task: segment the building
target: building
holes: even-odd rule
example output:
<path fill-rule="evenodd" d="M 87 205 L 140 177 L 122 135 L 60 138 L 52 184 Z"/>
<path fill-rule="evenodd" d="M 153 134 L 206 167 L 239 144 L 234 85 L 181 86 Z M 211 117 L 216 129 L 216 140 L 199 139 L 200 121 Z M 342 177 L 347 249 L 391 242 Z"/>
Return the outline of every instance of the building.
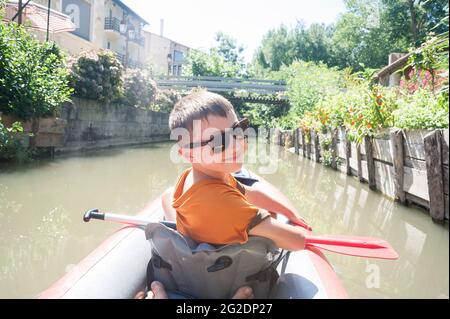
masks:
<path fill-rule="evenodd" d="M 154 75 L 168 75 L 181 76 L 183 64 L 185 63 L 186 57 L 191 48 L 171 40 L 162 36 L 162 22 L 161 24 L 161 34 L 159 35 L 146 31 L 144 31 L 145 43 L 145 51 L 147 55 L 146 59 L 147 63 L 151 68 Z"/>
<path fill-rule="evenodd" d="M 389 61 L 388 65 L 384 67 L 375 74 L 373 80 L 384 86 L 390 86 L 388 87 L 397 86 L 400 84 L 400 80 L 403 73 L 402 71 L 407 65 L 410 54 L 402 53 L 391 53 L 389 56 Z"/>
<path fill-rule="evenodd" d="M 161 19 L 161 31 L 159 35 L 143 30 L 148 22 L 119 0 L 51 0 L 51 9 L 69 16 L 76 27 L 75 31 L 50 34 L 49 39 L 55 42 L 69 53 L 75 55 L 81 52 L 103 48 L 115 52 L 120 61 L 127 67 L 141 67 L 150 66 L 154 75 L 181 75 L 186 56 L 190 48 L 164 37 L 163 32 L 163 23 Z M 43 31 L 30 31 L 37 35 L 40 40 L 45 41 L 46 35 Z M 34 0 L 33 2 L 46 7 L 48 6 L 48 0 Z"/>
<path fill-rule="evenodd" d="M 128 67 L 142 67 L 145 63 L 146 54 L 144 53 L 145 47 L 145 40 L 142 29 L 148 22 L 127 6 L 121 0 L 53 0 L 51 3 L 51 8 L 70 16 L 77 28 L 71 32 L 58 33 L 50 36 L 50 40 L 54 41 L 71 54 L 77 54 L 83 51 L 102 48 L 114 51 L 123 64 Z M 36 3 L 47 6 L 49 0 L 34 0 Z M 45 36 L 40 31 L 39 38 L 45 39 Z"/>

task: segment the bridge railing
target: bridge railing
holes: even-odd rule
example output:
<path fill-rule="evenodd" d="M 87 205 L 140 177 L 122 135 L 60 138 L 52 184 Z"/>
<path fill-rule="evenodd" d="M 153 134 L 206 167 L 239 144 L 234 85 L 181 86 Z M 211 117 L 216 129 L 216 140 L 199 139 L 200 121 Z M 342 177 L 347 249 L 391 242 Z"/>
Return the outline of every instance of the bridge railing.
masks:
<path fill-rule="evenodd" d="M 221 92 L 241 90 L 257 93 L 274 94 L 286 91 L 286 85 L 284 81 L 235 78 L 209 77 L 193 77 L 182 76 L 178 77 L 161 77 L 156 79 L 158 86 L 164 88 L 187 88 L 204 87 L 211 91 Z"/>

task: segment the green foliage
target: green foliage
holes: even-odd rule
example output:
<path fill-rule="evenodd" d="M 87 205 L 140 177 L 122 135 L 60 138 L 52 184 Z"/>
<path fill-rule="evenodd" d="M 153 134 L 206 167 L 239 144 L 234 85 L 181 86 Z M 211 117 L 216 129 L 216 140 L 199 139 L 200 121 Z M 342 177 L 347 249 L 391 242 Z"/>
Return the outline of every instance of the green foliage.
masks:
<path fill-rule="evenodd" d="M 147 72 L 136 69 L 129 69 L 125 72 L 123 85 L 124 87 L 124 92 L 122 100 L 122 103 L 128 106 L 140 107 L 144 108 L 149 106 L 154 100 L 156 95 L 156 89 L 157 91 L 156 83 L 152 80 Z"/>
<path fill-rule="evenodd" d="M 222 32 L 217 32 L 216 35 L 215 40 L 217 43 L 216 47 L 218 54 L 222 56 L 227 62 L 232 63 L 238 63 L 243 65 L 243 59 L 242 54 L 244 47 L 237 44 L 237 40 L 226 34 Z"/>
<path fill-rule="evenodd" d="M 23 128 L 20 122 L 14 122 L 11 127 L 5 127 L 0 118 L 0 160 L 10 160 L 25 161 L 29 158 L 29 154 L 26 148 L 16 136 L 17 133 L 23 132 Z"/>
<path fill-rule="evenodd" d="M 72 91 L 68 85 L 68 72 L 66 67 L 64 53 L 52 42 L 41 43 L 33 38 L 23 27 L 13 23 L 0 23 L 0 111 L 6 114 L 11 114 L 25 120 L 34 117 L 53 115 L 60 104 L 69 100 Z"/>
<path fill-rule="evenodd" d="M 292 38 L 289 31 L 287 27 L 282 25 L 277 29 L 272 29 L 264 36 L 260 47 L 257 51 L 255 55 L 256 62 L 264 68 L 268 68 L 273 71 L 278 71 L 282 65 L 288 65 L 293 62 L 293 58 L 290 54 L 292 50 Z"/>
<path fill-rule="evenodd" d="M 255 54 L 251 70 L 262 68 L 273 70 L 278 70 L 284 65 L 289 65 L 296 60 L 322 62 L 329 66 L 336 66 L 340 68 L 350 67 L 354 70 L 361 70 L 366 67 L 373 68 L 380 68 L 386 64 L 389 53 L 394 52 L 405 52 L 410 47 L 416 47 L 425 40 L 428 33 L 432 31 L 438 34 L 448 31 L 448 19 L 445 25 L 445 19 L 448 15 L 448 5 L 447 0 L 345 0 L 346 12 L 341 15 L 335 24 L 326 26 L 319 24 L 313 24 L 307 28 L 300 23 L 294 28 L 289 28 L 283 25 L 267 32 Z"/>
<path fill-rule="evenodd" d="M 111 102 L 116 100 L 122 96 L 122 89 L 123 82 L 122 78 L 123 68 L 120 62 L 114 53 L 105 50 L 85 52 L 72 61 L 70 80 L 70 84 L 75 90 L 74 95 L 81 98 L 94 99 L 104 102 Z"/>
<path fill-rule="evenodd" d="M 4 16 L 5 12 L 4 13 L 5 9 L 6 0 L 0 0 L 0 20 L 2 20 Z"/>
<path fill-rule="evenodd" d="M 419 89 L 411 95 L 404 95 L 399 98 L 398 103 L 398 109 L 393 112 L 394 120 L 394 125 L 399 128 L 409 129 L 432 128 L 449 128 L 449 111 L 448 92 L 443 92 L 439 94 L 437 98 L 432 92 L 423 89 Z"/>
<path fill-rule="evenodd" d="M 364 136 L 373 135 L 378 129 L 392 126 L 393 122 L 393 112 L 397 107 L 397 94 L 395 90 L 378 86 L 369 86 L 368 82 L 364 82 L 359 85 L 347 88 L 346 90 L 333 95 L 330 95 L 318 102 L 314 110 L 305 114 L 301 121 L 301 125 L 305 130 L 310 129 L 321 131 L 337 128 L 343 126 L 347 127 L 349 139 L 361 143 Z"/>
<path fill-rule="evenodd" d="M 217 49 L 212 48 L 209 53 L 203 51 L 197 50 L 191 50 L 188 55 L 186 60 L 187 60 L 184 70 L 185 70 L 185 75 L 190 76 L 207 76 L 230 77 L 235 77 L 239 75 L 240 71 L 240 66 L 237 64 L 231 62 L 227 62 L 223 56 L 218 53 Z"/>
<path fill-rule="evenodd" d="M 158 90 L 154 102 L 150 105 L 150 109 L 154 111 L 161 112 L 170 113 L 177 101 L 181 99 L 181 94 L 179 93 L 175 90 Z"/>
<path fill-rule="evenodd" d="M 300 119 L 306 112 L 313 110 L 318 102 L 327 96 L 336 94 L 339 90 L 342 79 L 342 73 L 333 68 L 329 68 L 325 65 L 321 63 L 316 64 L 312 62 L 295 61 L 291 66 L 282 68 L 279 73 L 287 80 L 287 94 L 291 103 L 291 107 L 285 117 L 280 120 L 279 124 L 284 128 L 293 128 L 297 127 Z"/>
<path fill-rule="evenodd" d="M 419 48 L 412 51 L 408 63 L 407 67 L 411 67 L 415 70 L 427 71 L 431 76 L 431 89 L 435 92 L 436 87 L 440 85 L 440 90 L 444 92 L 448 92 L 449 84 L 449 76 L 448 72 L 449 58 L 448 52 L 449 48 L 449 32 L 447 31 L 438 35 L 430 35 L 427 41 L 422 44 Z M 421 73 L 416 72 L 416 77 Z M 448 15 L 447 17 L 447 26 L 448 24 Z"/>
<path fill-rule="evenodd" d="M 405 90 L 376 86 L 370 86 L 366 82 L 342 92 L 329 96 L 319 102 L 313 111 L 305 113 L 300 122 L 300 126 L 306 131 L 314 130 L 319 132 L 334 129 L 342 126 L 346 128 L 350 140 L 360 144 L 365 136 L 372 136 L 382 128 L 395 127 L 407 129 L 420 129 L 449 128 L 449 111 L 448 92 L 443 92 L 436 96 L 432 91 L 421 89 L 411 94 Z"/>
<path fill-rule="evenodd" d="M 246 103 L 238 107 L 234 106 L 243 117 L 247 117 L 252 126 L 259 127 L 259 126 L 266 127 L 277 127 L 277 121 L 285 112 L 284 108 L 279 107 L 275 107 L 272 105 L 253 103 Z"/>
<path fill-rule="evenodd" d="M 200 50 L 191 50 L 187 57 L 187 62 L 184 68 L 186 76 L 208 76 L 231 77 L 240 77 L 245 75 L 246 73 L 242 52 L 244 50 L 242 46 L 238 45 L 236 39 L 219 31 L 215 36 L 216 46 L 212 48 L 208 52 Z"/>

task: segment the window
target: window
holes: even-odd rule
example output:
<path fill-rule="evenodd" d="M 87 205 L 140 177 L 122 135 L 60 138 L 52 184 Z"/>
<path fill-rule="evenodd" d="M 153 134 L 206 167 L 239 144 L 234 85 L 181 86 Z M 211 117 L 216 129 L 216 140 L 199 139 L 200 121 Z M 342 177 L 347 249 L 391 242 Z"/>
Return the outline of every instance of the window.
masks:
<path fill-rule="evenodd" d="M 111 44 L 108 40 L 107 45 L 107 49 L 111 49 Z"/>
<path fill-rule="evenodd" d="M 174 62 L 183 62 L 184 58 L 183 52 L 175 50 L 174 53 Z"/>

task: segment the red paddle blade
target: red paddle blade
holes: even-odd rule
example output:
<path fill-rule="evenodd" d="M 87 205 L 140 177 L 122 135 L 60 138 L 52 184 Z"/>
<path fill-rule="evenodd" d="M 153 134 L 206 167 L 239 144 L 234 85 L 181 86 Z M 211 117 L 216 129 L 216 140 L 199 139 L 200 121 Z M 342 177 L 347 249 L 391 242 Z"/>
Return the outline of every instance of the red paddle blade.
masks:
<path fill-rule="evenodd" d="M 398 259 L 398 255 L 394 249 L 390 245 L 387 241 L 376 238 L 351 236 L 308 236 L 306 239 L 306 246 L 315 247 L 329 251 L 346 255 L 362 257 L 385 259 L 389 259 L 393 260 Z"/>

